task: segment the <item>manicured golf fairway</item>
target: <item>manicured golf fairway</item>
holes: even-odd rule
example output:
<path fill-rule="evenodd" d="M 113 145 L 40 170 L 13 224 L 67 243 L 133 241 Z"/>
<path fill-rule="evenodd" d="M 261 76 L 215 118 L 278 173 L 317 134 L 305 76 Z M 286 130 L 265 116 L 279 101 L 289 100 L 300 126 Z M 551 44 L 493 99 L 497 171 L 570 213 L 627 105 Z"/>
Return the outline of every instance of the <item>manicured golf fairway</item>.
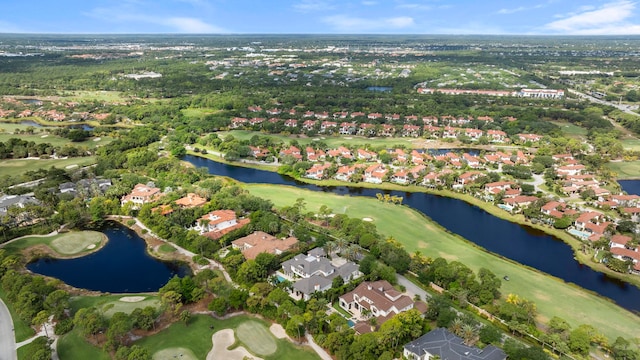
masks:
<path fill-rule="evenodd" d="M 387 204 L 371 198 L 352 196 L 348 197 L 304 190 L 293 187 L 251 184 L 245 186 L 252 194 L 272 201 L 276 207 L 290 206 L 299 198 L 304 198 L 307 204 L 307 211 L 318 211 L 321 205 L 326 205 L 336 213 L 343 213 L 355 218 L 371 218 L 380 232 L 386 236 L 392 236 L 405 245 L 410 254 L 418 250 L 423 254 L 432 257 L 441 257 L 462 262 L 475 270 L 485 266 L 499 276 L 508 275 L 512 281 L 503 282 L 501 290 L 503 294 L 514 293 L 536 302 L 539 312 L 539 320 L 545 322 L 553 316 L 563 317 L 574 326 L 585 323 L 593 325 L 612 340 L 618 336 L 636 337 L 640 324 L 639 317 L 607 300 L 577 287 L 486 252 L 461 238 L 447 232 L 438 225 L 408 207 Z"/>

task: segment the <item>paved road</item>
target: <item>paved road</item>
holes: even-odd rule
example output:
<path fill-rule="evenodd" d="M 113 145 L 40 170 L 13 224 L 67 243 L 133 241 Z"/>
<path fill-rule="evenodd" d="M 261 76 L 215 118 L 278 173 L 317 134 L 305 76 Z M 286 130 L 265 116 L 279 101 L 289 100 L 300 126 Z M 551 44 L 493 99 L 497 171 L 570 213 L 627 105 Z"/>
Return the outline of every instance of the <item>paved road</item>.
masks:
<path fill-rule="evenodd" d="M 568 89 L 568 91 L 582 98 L 594 103 L 611 106 L 616 108 L 626 113 L 631 115 L 640 116 L 640 114 L 634 111 L 633 111 L 631 107 L 627 105 L 617 104 L 616 103 L 596 98 L 581 92 L 577 91 L 573 89 Z"/>
<path fill-rule="evenodd" d="M 0 359 L 5 360 L 18 360 L 17 354 L 14 331 L 13 330 L 13 324 L 11 316 L 8 309 L 3 301 L 0 298 Z"/>
<path fill-rule="evenodd" d="M 398 284 L 404 286 L 409 296 L 414 297 L 415 295 L 419 295 L 422 301 L 427 301 L 431 296 L 431 295 L 409 280 L 405 277 L 397 273 L 397 278 Z"/>

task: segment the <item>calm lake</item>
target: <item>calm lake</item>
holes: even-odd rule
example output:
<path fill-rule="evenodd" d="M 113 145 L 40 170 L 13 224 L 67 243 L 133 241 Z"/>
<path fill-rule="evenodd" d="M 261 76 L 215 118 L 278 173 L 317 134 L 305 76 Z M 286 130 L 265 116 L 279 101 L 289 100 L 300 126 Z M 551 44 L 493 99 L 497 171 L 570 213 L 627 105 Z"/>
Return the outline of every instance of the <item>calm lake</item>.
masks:
<path fill-rule="evenodd" d="M 562 241 L 540 231 L 504 220 L 498 218 L 477 207 L 468 204 L 460 200 L 428 194 L 393 191 L 382 191 L 393 195 L 405 197 L 403 203 L 425 214 L 445 228 L 492 252 L 539 270 L 597 293 L 614 301 L 620 306 L 633 311 L 640 311 L 640 289 L 636 287 L 605 275 L 577 262 L 573 257 L 572 249 Z M 272 172 L 224 164 L 196 156 L 187 155 L 182 159 L 198 167 L 206 167 L 211 174 L 229 177 L 245 183 L 262 183 L 294 186 L 315 191 L 329 192 L 341 195 L 345 194 L 375 197 L 381 190 L 342 186 L 334 187 L 323 187 L 299 182 L 289 177 Z M 500 276 L 509 274 L 496 274 Z"/>
<path fill-rule="evenodd" d="M 57 278 L 74 287 L 104 292 L 125 293 L 151 292 L 156 291 L 175 275 L 182 276 L 191 274 L 188 266 L 173 262 L 162 262 L 146 254 L 146 243 L 133 231 L 122 225 L 115 222 L 108 222 L 101 230 L 109 239 L 104 248 L 90 255 L 74 259 L 58 259 L 44 258 L 28 264 L 27 268 L 32 272 Z"/>
<path fill-rule="evenodd" d="M 640 180 L 618 180 L 618 182 L 621 186 L 623 190 L 630 194 L 640 195 Z"/>

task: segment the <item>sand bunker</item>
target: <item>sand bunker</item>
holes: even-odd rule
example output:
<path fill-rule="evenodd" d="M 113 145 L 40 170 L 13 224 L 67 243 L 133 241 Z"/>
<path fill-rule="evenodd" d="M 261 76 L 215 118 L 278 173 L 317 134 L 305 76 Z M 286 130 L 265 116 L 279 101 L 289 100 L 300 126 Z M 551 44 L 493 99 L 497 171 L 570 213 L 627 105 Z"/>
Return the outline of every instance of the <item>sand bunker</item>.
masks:
<path fill-rule="evenodd" d="M 73 165 L 69 165 L 64 168 L 68 169 L 72 169 L 78 167 L 78 165 L 76 164 L 71 164 Z"/>
<path fill-rule="evenodd" d="M 367 217 L 365 217 L 361 220 L 368 222 L 372 222 L 373 220 L 374 219 Z"/>
<path fill-rule="evenodd" d="M 242 360 L 246 358 L 249 359 L 262 360 L 262 358 L 257 357 L 248 352 L 244 347 L 240 346 L 232 350 L 226 349 L 230 346 L 235 343 L 234 333 L 232 329 L 225 329 L 214 333 L 212 337 L 213 347 L 211 351 L 208 354 L 206 360 L 213 360 L 221 359 L 230 360 Z"/>
<path fill-rule="evenodd" d="M 42 135 L 41 138 L 45 138 L 49 136 L 48 134 L 44 134 L 46 135 Z"/>
<path fill-rule="evenodd" d="M 87 246 L 87 249 L 92 249 L 96 248 L 96 244 L 91 244 Z"/>
<path fill-rule="evenodd" d="M 130 303 L 143 301 L 146 298 L 143 296 L 126 296 L 128 297 L 123 297 L 119 299 L 120 301 L 125 302 L 130 302 Z"/>
<path fill-rule="evenodd" d="M 101 138 L 99 137 L 95 138 L 92 140 L 95 142 L 101 141 Z"/>
<path fill-rule="evenodd" d="M 275 337 L 280 339 L 287 338 L 288 338 L 288 334 L 287 336 L 285 329 L 280 325 L 281 324 L 275 323 L 271 325 L 269 329 Z"/>

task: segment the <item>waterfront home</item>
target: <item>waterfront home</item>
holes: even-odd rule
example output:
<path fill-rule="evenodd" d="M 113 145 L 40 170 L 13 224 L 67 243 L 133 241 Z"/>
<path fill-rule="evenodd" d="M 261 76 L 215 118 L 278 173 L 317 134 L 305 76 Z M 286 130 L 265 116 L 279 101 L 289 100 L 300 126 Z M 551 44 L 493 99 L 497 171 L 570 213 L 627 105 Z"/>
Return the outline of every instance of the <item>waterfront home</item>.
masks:
<path fill-rule="evenodd" d="M 403 124 L 402 136 L 405 137 L 419 137 L 420 135 L 420 126 L 415 125 L 405 124 L 404 126 Z"/>
<path fill-rule="evenodd" d="M 464 343 L 463 339 L 455 335 L 445 328 L 438 328 L 405 345 L 403 349 L 403 357 L 410 360 L 428 360 L 436 358 L 447 360 L 504 360 L 508 357 L 504 351 L 492 345 L 488 345 L 482 349 L 474 346 L 470 346 Z"/>
<path fill-rule="evenodd" d="M 487 132 L 487 136 L 491 142 L 498 143 L 502 143 L 506 141 L 507 139 L 507 135 L 504 131 L 498 130 L 488 130 Z"/>
<path fill-rule="evenodd" d="M 316 180 L 321 180 L 325 178 L 325 172 L 328 168 L 332 166 L 332 164 L 330 163 L 325 163 L 323 164 L 314 164 L 311 168 L 306 171 L 305 177 Z"/>
<path fill-rule="evenodd" d="M 231 210 L 215 210 L 199 218 L 196 222 L 196 224 L 193 229 L 200 232 L 200 234 L 216 231 L 220 231 L 237 224 L 237 220 L 235 211 Z"/>
<path fill-rule="evenodd" d="M 404 293 L 398 291 L 388 282 L 383 280 L 372 282 L 364 282 L 357 286 L 354 290 L 339 297 L 339 306 L 354 315 L 357 320 L 363 320 L 365 327 L 357 327 L 359 333 L 370 332 L 371 328 L 366 320 L 375 317 L 379 326 L 395 315 L 415 308 L 423 314 L 426 310 L 426 304 L 420 302 L 416 302 Z"/>
<path fill-rule="evenodd" d="M 559 219 L 565 216 L 572 216 L 578 213 L 575 210 L 568 208 L 567 203 L 555 201 L 551 201 L 541 207 L 541 212 L 545 215 Z"/>
<path fill-rule="evenodd" d="M 256 231 L 249 235 L 235 240 L 232 243 L 232 247 L 241 251 L 246 259 L 255 259 L 259 253 L 268 253 L 278 255 L 290 250 L 298 243 L 298 239 L 294 237 L 279 239 L 271 235 L 261 231 Z"/>
<path fill-rule="evenodd" d="M 310 299 L 313 292 L 323 292 L 331 288 L 333 279 L 340 276 L 345 284 L 362 276 L 362 274 L 359 270 L 359 266 L 355 263 L 338 257 L 332 261 L 323 256 L 319 256 L 318 252 L 307 254 L 309 255 L 299 254 L 289 260 L 282 263 L 282 273 L 294 279 L 293 286 L 291 292 L 292 295 L 302 297 L 305 301 Z"/>
<path fill-rule="evenodd" d="M 325 152 L 324 151 L 319 149 L 317 150 L 310 147 L 306 147 L 306 152 L 307 160 L 311 162 L 316 162 L 321 160 L 325 160 L 326 156 Z"/>
<path fill-rule="evenodd" d="M 383 182 L 383 179 L 387 172 L 387 170 L 383 164 L 374 164 L 365 169 L 364 178 L 363 177 L 364 182 L 379 184 Z"/>
<path fill-rule="evenodd" d="M 539 142 L 542 138 L 543 136 L 535 134 L 532 134 L 522 133 L 517 135 L 519 140 L 523 142 L 528 142 L 526 141 L 535 142 Z"/>
<path fill-rule="evenodd" d="M 356 166 L 354 165 L 348 166 L 350 165 L 343 165 L 345 166 L 340 166 L 337 170 L 335 177 L 337 180 L 344 181 L 349 181 L 351 180 L 351 176 L 355 173 Z"/>
<path fill-rule="evenodd" d="M 160 189 L 155 187 L 152 183 L 147 184 L 137 184 L 130 193 L 126 195 L 121 198 L 121 204 L 123 205 L 126 203 L 132 203 L 136 209 L 139 209 L 142 205 L 153 202 L 157 200 L 163 195 L 160 191 Z"/>
<path fill-rule="evenodd" d="M 282 157 L 286 156 L 290 156 L 296 159 L 297 160 L 302 160 L 302 157 L 300 149 L 294 146 L 290 146 L 289 148 L 281 150 L 279 155 Z"/>

